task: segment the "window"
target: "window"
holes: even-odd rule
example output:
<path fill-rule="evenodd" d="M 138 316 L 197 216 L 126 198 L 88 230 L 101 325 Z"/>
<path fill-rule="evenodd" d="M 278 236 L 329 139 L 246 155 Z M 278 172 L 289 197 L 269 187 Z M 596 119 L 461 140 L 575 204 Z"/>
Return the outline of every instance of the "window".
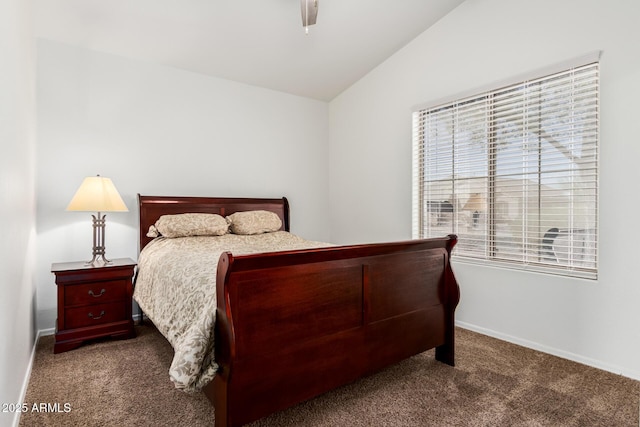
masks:
<path fill-rule="evenodd" d="M 598 60 L 592 56 L 576 65 L 566 66 L 537 78 L 525 79 L 488 91 L 415 111 L 413 117 L 413 238 L 435 237 L 455 232 L 460 239 L 452 255 L 460 259 L 500 264 L 505 266 L 589 278 L 597 278 L 599 70 Z"/>

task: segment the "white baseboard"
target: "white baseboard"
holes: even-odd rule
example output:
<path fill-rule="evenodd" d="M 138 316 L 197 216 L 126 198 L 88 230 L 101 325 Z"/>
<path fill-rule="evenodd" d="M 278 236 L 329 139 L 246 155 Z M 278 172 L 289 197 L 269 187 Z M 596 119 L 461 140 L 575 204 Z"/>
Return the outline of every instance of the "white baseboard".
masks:
<path fill-rule="evenodd" d="M 640 372 L 627 369 L 597 360 L 555 348 L 495 331 L 464 322 L 456 321 L 456 326 L 476 332 L 528 348 L 572 361 L 603 370 L 619 375 L 636 380 L 640 380 Z"/>
<path fill-rule="evenodd" d="M 49 328 L 47 329 L 43 329 L 39 330 L 37 334 L 39 338 L 40 337 L 54 335 L 55 332 L 55 328 Z M 36 342 L 37 344 L 37 339 Z"/>
<path fill-rule="evenodd" d="M 36 335 L 32 349 L 29 363 L 26 371 L 21 390 L 19 399 L 19 403 L 24 403 L 29 382 L 35 357 L 38 341 L 41 336 L 51 335 L 55 332 L 55 328 L 50 328 L 52 329 L 39 330 Z M 21 413 L 16 411 L 13 422 L 13 427 L 18 427 L 19 425 Z"/>

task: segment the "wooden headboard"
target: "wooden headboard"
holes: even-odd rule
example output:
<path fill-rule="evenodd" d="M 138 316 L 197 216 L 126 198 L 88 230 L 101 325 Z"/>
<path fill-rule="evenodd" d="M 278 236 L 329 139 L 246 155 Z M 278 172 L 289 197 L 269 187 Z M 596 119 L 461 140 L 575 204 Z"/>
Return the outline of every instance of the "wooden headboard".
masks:
<path fill-rule="evenodd" d="M 282 220 L 282 230 L 290 232 L 289 209 L 288 200 L 284 197 L 278 199 L 256 198 L 234 198 L 200 197 L 145 196 L 138 194 L 139 210 L 139 252 L 153 239 L 146 236 L 150 225 L 151 227 L 161 215 L 187 213 L 213 213 L 226 216 L 239 211 L 264 210 L 275 212 Z"/>

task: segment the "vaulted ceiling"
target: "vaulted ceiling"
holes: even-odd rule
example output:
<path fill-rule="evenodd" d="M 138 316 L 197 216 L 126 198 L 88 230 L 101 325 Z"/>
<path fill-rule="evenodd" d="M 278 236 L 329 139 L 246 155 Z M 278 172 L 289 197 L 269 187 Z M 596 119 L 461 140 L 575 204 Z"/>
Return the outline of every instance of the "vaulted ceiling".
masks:
<path fill-rule="evenodd" d="M 317 24 L 310 27 L 307 36 L 302 26 L 300 0 L 34 0 L 35 30 L 39 37 L 89 49 L 160 64 L 293 94 L 327 101 L 332 99 L 464 1 L 456 0 L 319 0 Z"/>

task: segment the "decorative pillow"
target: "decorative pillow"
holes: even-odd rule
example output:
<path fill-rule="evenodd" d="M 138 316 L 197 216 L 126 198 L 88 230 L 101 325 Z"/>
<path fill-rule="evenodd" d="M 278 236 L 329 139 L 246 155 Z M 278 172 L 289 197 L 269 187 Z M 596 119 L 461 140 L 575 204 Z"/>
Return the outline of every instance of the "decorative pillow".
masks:
<path fill-rule="evenodd" d="M 184 213 L 186 214 L 167 215 L 163 215 L 155 222 L 155 231 L 164 237 L 171 238 L 193 236 L 219 236 L 228 233 L 228 225 L 226 220 L 221 216 L 216 214 L 198 213 Z M 153 231 L 150 226 L 148 236 L 152 238 Z"/>
<path fill-rule="evenodd" d="M 226 219 L 232 233 L 237 234 L 248 235 L 259 234 L 277 231 L 282 227 L 282 222 L 279 216 L 273 212 L 261 210 L 251 211 L 237 212 L 226 217 Z"/>
<path fill-rule="evenodd" d="M 155 238 L 160 236 L 160 234 L 156 228 L 155 225 L 150 225 L 147 233 L 146 236 L 151 238 Z"/>

